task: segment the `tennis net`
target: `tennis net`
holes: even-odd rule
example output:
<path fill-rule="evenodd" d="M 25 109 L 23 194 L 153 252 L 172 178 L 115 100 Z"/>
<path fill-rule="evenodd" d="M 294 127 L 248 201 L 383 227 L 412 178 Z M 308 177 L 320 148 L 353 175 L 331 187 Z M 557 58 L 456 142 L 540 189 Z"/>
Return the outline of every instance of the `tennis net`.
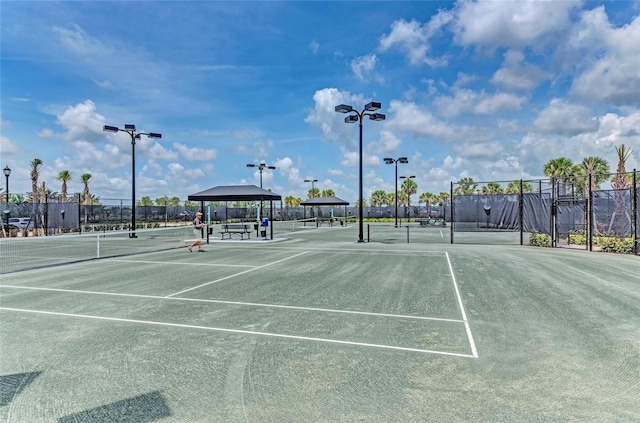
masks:
<path fill-rule="evenodd" d="M 0 239 L 0 274 L 42 267 L 52 266 L 89 260 L 146 253 L 173 249 L 184 248 L 193 237 L 192 225 L 162 228 L 136 230 L 135 237 L 131 237 L 130 231 L 120 231 L 93 233 L 78 235 L 64 235 L 40 237 L 4 238 Z"/>
<path fill-rule="evenodd" d="M 301 219 L 278 221 L 274 221 L 274 231 L 278 233 L 284 233 L 293 232 L 310 229 L 314 229 L 318 227 L 318 223 L 317 218 L 308 218 L 306 219 Z"/>

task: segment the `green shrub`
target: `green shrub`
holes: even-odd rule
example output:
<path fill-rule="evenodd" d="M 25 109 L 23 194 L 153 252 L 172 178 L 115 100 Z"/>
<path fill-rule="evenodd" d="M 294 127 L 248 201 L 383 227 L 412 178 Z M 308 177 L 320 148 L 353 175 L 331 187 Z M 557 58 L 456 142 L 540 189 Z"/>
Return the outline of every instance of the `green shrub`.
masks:
<path fill-rule="evenodd" d="M 632 254 L 634 245 L 632 238 L 601 237 L 596 237 L 597 243 L 601 248 L 603 252 L 619 253 L 628 254 Z"/>
<path fill-rule="evenodd" d="M 550 235 L 541 233 L 534 232 L 530 234 L 529 238 L 529 242 L 531 246 L 546 247 L 551 247 L 551 239 Z"/>
<path fill-rule="evenodd" d="M 587 240 L 585 235 L 584 232 L 578 232 L 574 233 L 569 233 L 568 238 L 568 242 L 569 244 L 582 245 L 586 245 Z"/>

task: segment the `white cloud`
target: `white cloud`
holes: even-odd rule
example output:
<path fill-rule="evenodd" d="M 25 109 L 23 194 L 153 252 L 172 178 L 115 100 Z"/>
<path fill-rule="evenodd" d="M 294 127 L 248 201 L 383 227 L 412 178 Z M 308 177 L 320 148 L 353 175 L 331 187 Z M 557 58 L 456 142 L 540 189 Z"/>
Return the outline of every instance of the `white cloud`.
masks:
<path fill-rule="evenodd" d="M 415 20 L 408 22 L 403 19 L 393 22 L 391 26 L 391 32 L 380 39 L 379 47 L 380 51 L 387 51 L 396 46 L 405 53 L 410 64 L 415 65 L 426 64 L 433 67 L 442 66 L 446 65 L 446 58 L 434 58 L 429 55 L 431 48 L 430 39 L 451 21 L 453 15 L 448 11 L 441 11 L 431 18 L 429 22 L 423 25 L 419 22 Z"/>
<path fill-rule="evenodd" d="M 318 51 L 320 46 L 318 42 L 314 41 L 312 41 L 309 43 L 309 47 L 310 49 L 314 55 L 317 54 Z"/>
<path fill-rule="evenodd" d="M 108 46 L 87 34 L 81 27 L 75 24 L 71 24 L 69 28 L 53 27 L 53 32 L 57 34 L 62 44 L 70 50 L 80 55 L 103 55 L 107 53 L 113 54 L 113 50 Z"/>
<path fill-rule="evenodd" d="M 96 107 L 94 101 L 87 100 L 82 103 L 69 107 L 61 114 L 57 116 L 57 121 L 62 127 L 66 129 L 65 138 L 70 141 L 81 140 L 96 142 L 101 142 L 105 139 L 102 130 L 105 123 L 105 118 L 96 112 Z"/>
<path fill-rule="evenodd" d="M 585 106 L 570 103 L 565 100 L 559 99 L 553 99 L 544 110 L 541 111 L 533 124 L 537 131 L 545 133 L 554 133 L 568 135 L 573 135 L 585 132 L 590 132 L 596 130 L 598 125 L 591 114 L 591 110 Z"/>
<path fill-rule="evenodd" d="M 640 51 L 637 44 L 640 39 L 640 16 L 635 17 L 631 23 L 620 28 L 613 28 L 606 15 L 603 6 L 593 10 L 584 12 L 580 23 L 575 27 L 570 42 L 571 47 L 577 50 L 581 58 L 578 75 L 574 78 L 571 90 L 574 95 L 584 99 L 604 101 L 610 101 L 617 105 L 628 104 L 637 104 L 637 100 L 640 96 Z"/>
<path fill-rule="evenodd" d="M 360 81 L 364 81 L 367 77 L 374 69 L 377 62 L 377 58 L 375 54 L 371 54 L 359 57 L 351 61 L 351 68 L 353 72 Z"/>
<path fill-rule="evenodd" d="M 524 54 L 520 51 L 510 50 L 504 54 L 504 62 L 501 68 L 495 72 L 491 80 L 494 84 L 498 85 L 504 89 L 511 90 L 532 90 L 543 81 L 551 78 L 553 76 L 548 72 L 544 71 L 538 67 L 529 63 L 526 63 Z"/>
<path fill-rule="evenodd" d="M 8 138 L 4 136 L 0 135 L 0 154 L 4 155 L 9 154 L 14 154 L 18 152 L 19 151 L 17 145 L 14 143 Z"/>
<path fill-rule="evenodd" d="M 305 122 L 310 123 L 320 128 L 326 138 L 330 140 L 347 140 L 351 146 L 355 146 L 356 141 L 353 126 L 345 124 L 343 114 L 339 114 L 335 112 L 335 106 L 342 104 L 348 104 L 356 107 L 367 103 L 366 99 L 361 95 L 355 95 L 348 92 L 342 92 L 335 88 L 326 88 L 315 92 L 313 98 L 315 105 L 306 118 Z"/>
<path fill-rule="evenodd" d="M 479 92 L 468 89 L 456 89 L 453 96 L 440 96 L 434 99 L 433 103 L 439 114 L 451 118 L 463 114 L 493 115 L 505 111 L 519 110 L 526 101 L 526 97 L 505 93 L 489 94 L 483 91 Z"/>
<path fill-rule="evenodd" d="M 461 2 L 457 3 L 455 21 L 453 28 L 457 42 L 464 46 L 473 46 L 486 48 L 492 50 L 499 47 L 514 48 L 518 49 L 527 46 L 536 46 L 545 41 L 554 42 L 558 40 L 554 35 L 563 30 L 569 22 L 570 13 L 581 5 L 579 1 L 529 1 L 485 1 Z"/>
<path fill-rule="evenodd" d="M 181 156 L 190 161 L 208 161 L 215 160 L 217 156 L 217 151 L 214 149 L 208 149 L 200 148 L 196 147 L 190 148 L 184 144 L 178 143 L 173 143 L 173 147 L 179 152 Z"/>

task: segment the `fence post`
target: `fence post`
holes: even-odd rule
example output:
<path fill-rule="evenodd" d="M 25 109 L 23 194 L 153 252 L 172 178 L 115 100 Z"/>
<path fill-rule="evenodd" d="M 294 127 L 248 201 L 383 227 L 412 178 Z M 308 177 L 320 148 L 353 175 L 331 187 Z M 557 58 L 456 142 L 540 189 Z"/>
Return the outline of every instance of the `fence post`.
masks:
<path fill-rule="evenodd" d="M 81 206 L 81 195 L 82 194 L 78 193 L 78 226 L 79 232 L 78 230 L 79 235 L 82 234 L 82 230 L 81 215 L 82 211 Z"/>
<path fill-rule="evenodd" d="M 521 247 L 524 244 L 523 239 L 524 234 L 523 221 L 523 181 L 524 180 L 520 179 L 519 184 L 519 215 L 520 237 L 520 243 Z"/>
<path fill-rule="evenodd" d="M 637 196 L 639 190 L 636 169 L 633 169 L 632 183 L 633 189 L 632 196 L 633 202 L 632 200 L 633 220 L 633 226 L 634 228 L 633 233 L 634 253 L 638 254 L 640 251 L 638 240 L 638 194 Z"/>
<path fill-rule="evenodd" d="M 450 243 L 454 245 L 454 220 L 455 222 L 454 215 L 455 217 L 454 208 L 454 200 L 453 193 L 454 195 L 453 185 L 453 181 L 451 181 L 450 184 Z"/>
<path fill-rule="evenodd" d="M 588 175 L 588 181 L 589 193 L 587 199 L 587 214 L 589 222 L 588 223 L 588 247 L 589 251 L 593 251 L 593 237 L 594 223 L 593 202 L 592 179 L 592 175 L 590 172 Z"/>

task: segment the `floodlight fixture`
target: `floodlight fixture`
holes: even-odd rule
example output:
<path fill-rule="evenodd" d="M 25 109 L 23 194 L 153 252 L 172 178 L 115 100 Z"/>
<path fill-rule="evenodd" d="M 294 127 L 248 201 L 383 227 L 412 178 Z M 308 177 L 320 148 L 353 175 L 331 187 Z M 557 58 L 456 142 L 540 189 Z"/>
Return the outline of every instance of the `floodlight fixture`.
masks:
<path fill-rule="evenodd" d="M 149 133 L 148 136 L 150 138 L 158 139 L 162 138 L 162 134 L 158 133 Z"/>
<path fill-rule="evenodd" d="M 341 105 L 335 106 L 335 111 L 341 113 L 348 113 L 354 110 L 352 106 L 344 104 L 339 104 Z"/>
<path fill-rule="evenodd" d="M 365 110 L 368 111 L 375 111 L 381 108 L 381 103 L 379 102 L 370 102 L 365 106 Z"/>
<path fill-rule="evenodd" d="M 385 120 L 386 116 L 384 114 L 378 113 L 374 113 L 369 115 L 370 120 L 378 121 L 382 121 Z"/>
<path fill-rule="evenodd" d="M 136 126 L 133 124 L 125 124 L 125 131 L 136 131 Z"/>
<path fill-rule="evenodd" d="M 346 117 L 345 120 L 346 123 L 353 123 L 358 122 L 359 118 L 357 115 L 350 115 Z"/>
<path fill-rule="evenodd" d="M 108 132 L 118 132 L 119 130 L 119 128 L 113 126 L 105 125 L 104 124 L 103 131 Z"/>

